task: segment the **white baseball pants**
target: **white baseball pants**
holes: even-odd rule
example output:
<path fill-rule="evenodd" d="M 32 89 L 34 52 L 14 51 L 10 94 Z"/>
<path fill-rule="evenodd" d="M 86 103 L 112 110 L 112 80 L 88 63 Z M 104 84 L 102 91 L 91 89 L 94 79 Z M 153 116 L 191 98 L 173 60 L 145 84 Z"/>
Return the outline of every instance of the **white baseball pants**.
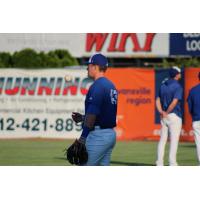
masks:
<path fill-rule="evenodd" d="M 167 115 L 167 117 L 162 119 L 161 122 L 161 131 L 160 140 L 158 144 L 157 154 L 157 158 L 156 165 L 159 166 L 163 166 L 164 164 L 164 159 L 165 147 L 168 137 L 168 132 L 170 137 L 169 157 L 169 165 L 172 166 L 177 166 L 176 156 L 177 152 L 179 139 L 181 131 L 182 125 L 182 119 L 179 117 L 174 113 L 171 113 Z"/>
<path fill-rule="evenodd" d="M 192 124 L 194 132 L 194 137 L 196 145 L 197 157 L 199 164 L 200 166 L 200 121 L 194 121 Z"/>

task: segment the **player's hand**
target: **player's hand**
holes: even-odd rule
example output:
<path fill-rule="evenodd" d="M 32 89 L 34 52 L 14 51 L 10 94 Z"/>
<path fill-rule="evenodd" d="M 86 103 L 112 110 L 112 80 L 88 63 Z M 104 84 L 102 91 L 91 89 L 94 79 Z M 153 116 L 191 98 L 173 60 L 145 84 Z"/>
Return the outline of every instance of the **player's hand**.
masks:
<path fill-rule="evenodd" d="M 84 144 L 86 143 L 86 138 L 82 137 L 81 136 L 78 140 L 79 143 Z"/>
<path fill-rule="evenodd" d="M 75 112 L 72 113 L 72 118 L 76 123 L 83 122 L 83 115 L 79 113 Z"/>
<path fill-rule="evenodd" d="M 167 118 L 168 113 L 164 111 L 161 113 L 161 118 Z"/>

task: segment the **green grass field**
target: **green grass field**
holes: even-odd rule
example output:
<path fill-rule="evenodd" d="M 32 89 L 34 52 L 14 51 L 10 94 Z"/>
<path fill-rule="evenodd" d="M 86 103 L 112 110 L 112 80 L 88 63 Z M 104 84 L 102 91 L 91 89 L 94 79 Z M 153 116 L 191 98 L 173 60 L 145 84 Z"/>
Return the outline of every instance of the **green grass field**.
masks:
<path fill-rule="evenodd" d="M 0 140 L 0 166 L 65 166 L 70 165 L 65 159 L 64 155 L 63 150 L 71 144 L 73 140 L 56 140 L 34 139 L 29 139 L 25 140 Z M 157 142 L 147 141 L 134 141 L 126 142 L 118 141 L 113 152 L 111 162 L 111 166 L 151 166 L 155 165 L 156 156 Z M 186 143 L 180 142 L 178 150 L 177 158 L 179 165 L 184 166 L 190 166 L 197 165 L 196 152 L 196 148 L 194 143 Z M 167 143 L 166 150 L 165 161 L 165 165 L 168 165 L 167 159 L 168 157 L 168 149 L 169 147 Z"/>

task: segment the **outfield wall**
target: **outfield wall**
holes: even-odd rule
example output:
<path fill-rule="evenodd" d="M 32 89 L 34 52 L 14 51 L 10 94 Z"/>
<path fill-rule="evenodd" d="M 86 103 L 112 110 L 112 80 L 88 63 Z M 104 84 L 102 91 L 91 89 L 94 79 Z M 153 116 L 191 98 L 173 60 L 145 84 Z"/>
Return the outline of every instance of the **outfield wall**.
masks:
<path fill-rule="evenodd" d="M 75 124 L 71 118 L 71 112 L 79 112 L 83 113 L 84 109 L 84 99 L 92 80 L 88 79 L 86 70 L 66 70 L 62 69 L 33 70 L 11 69 L 0 69 L 0 75 L 0 138 L 22 138 L 33 137 L 68 138 L 79 137 L 81 129 L 81 124 Z"/>
<path fill-rule="evenodd" d="M 78 69 L 57 69 L 35 70 L 9 69 L 0 69 L 0 138 L 32 138 L 36 137 L 49 138 L 75 138 L 79 136 L 81 132 L 81 125 L 73 122 L 70 114 L 74 111 L 84 113 L 84 99 L 89 87 L 92 83 L 92 80 L 87 78 L 87 71 Z M 106 74 L 115 84 L 119 92 L 119 100 L 117 120 L 117 138 L 120 140 L 138 140 L 147 139 L 151 140 L 158 139 L 160 132 L 159 116 L 155 108 L 155 97 L 162 80 L 168 76 L 168 69 L 161 70 L 134 68 L 110 68 Z M 183 78 L 181 82 L 184 89 L 184 100 L 182 104 L 184 111 L 184 123 L 181 135 L 181 140 L 188 141 L 193 141 L 193 133 L 191 129 L 191 118 L 188 112 L 186 101 L 189 89 L 193 86 L 198 83 L 197 74 L 200 70 L 199 68 L 186 68 L 182 74 Z"/>
<path fill-rule="evenodd" d="M 156 95 L 163 80 L 168 77 L 168 69 L 156 70 L 152 69 L 130 68 L 124 69 L 112 69 L 108 71 L 107 75 L 116 85 L 119 92 L 118 121 L 118 125 L 117 129 L 118 135 L 118 139 L 125 140 L 133 140 L 131 139 L 140 140 L 146 139 L 151 140 L 158 140 L 160 133 L 160 120 L 158 112 L 156 110 L 155 103 Z M 193 132 L 191 126 L 192 122 L 189 114 L 186 100 L 188 95 L 189 89 L 199 82 L 198 79 L 198 73 L 200 70 L 200 68 L 186 68 L 182 70 L 182 79 L 180 82 L 184 90 L 184 100 L 182 101 L 183 117 L 183 126 L 181 134 L 181 140 L 186 141 L 194 141 Z"/>

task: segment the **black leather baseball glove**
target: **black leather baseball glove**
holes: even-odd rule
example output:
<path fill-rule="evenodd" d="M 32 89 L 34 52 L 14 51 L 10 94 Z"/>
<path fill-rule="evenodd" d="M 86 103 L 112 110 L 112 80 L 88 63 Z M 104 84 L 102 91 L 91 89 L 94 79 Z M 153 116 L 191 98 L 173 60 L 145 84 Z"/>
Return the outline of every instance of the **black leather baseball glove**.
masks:
<path fill-rule="evenodd" d="M 71 164 L 78 165 L 78 166 L 83 165 L 87 162 L 88 158 L 88 155 L 86 147 L 84 143 L 82 143 L 76 139 L 74 143 L 67 149 L 65 149 L 65 154 L 67 159 Z"/>

